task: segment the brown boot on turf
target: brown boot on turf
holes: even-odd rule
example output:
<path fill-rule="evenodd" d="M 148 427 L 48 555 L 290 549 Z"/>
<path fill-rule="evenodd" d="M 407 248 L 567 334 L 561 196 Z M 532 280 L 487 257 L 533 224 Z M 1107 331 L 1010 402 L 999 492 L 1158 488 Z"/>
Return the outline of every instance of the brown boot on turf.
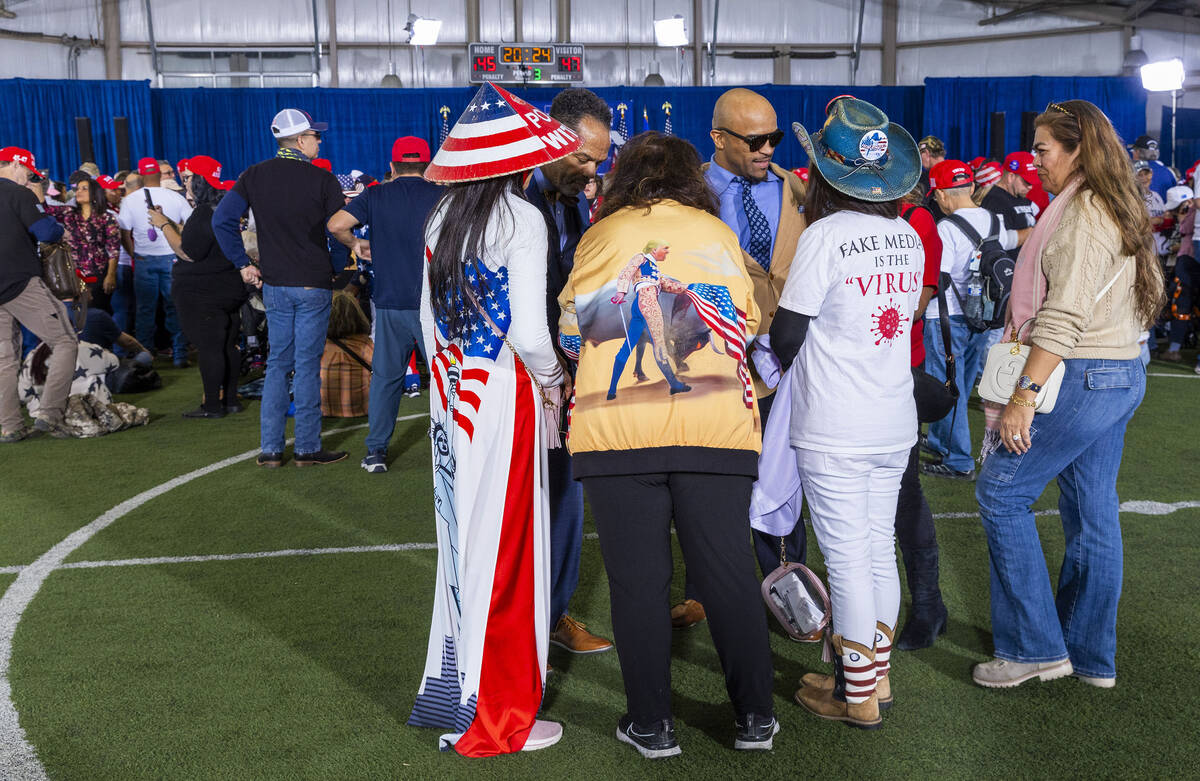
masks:
<path fill-rule="evenodd" d="M 893 698 L 890 686 L 890 658 L 894 633 L 894 629 L 877 620 L 877 625 L 875 637 L 875 661 L 877 678 L 876 685 L 876 694 L 880 710 L 887 710 L 892 706 Z"/>
<path fill-rule="evenodd" d="M 673 606 L 670 613 L 673 629 L 681 629 L 690 627 L 706 619 L 706 614 L 702 604 L 694 599 L 687 599 Z"/>
<path fill-rule="evenodd" d="M 881 723 L 878 700 L 875 693 L 876 681 L 875 653 L 862 644 L 843 640 L 842 636 L 835 633 L 832 637 L 835 671 L 835 686 L 831 689 L 803 688 L 795 693 L 795 700 L 812 714 L 825 719 L 841 721 L 849 725 L 864 729 L 877 729 Z"/>

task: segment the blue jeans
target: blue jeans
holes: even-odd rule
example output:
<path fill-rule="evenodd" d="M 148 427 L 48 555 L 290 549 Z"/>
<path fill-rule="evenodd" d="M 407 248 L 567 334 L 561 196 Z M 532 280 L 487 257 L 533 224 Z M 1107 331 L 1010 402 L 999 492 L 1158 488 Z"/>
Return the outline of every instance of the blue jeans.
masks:
<path fill-rule="evenodd" d="M 929 426 L 928 441 L 930 448 L 944 456 L 944 464 L 959 472 L 971 471 L 975 466 L 967 410 L 967 404 L 982 367 L 982 362 L 987 349 L 988 332 L 971 333 L 962 315 L 950 315 L 949 322 L 952 352 L 956 366 L 956 381 L 959 392 L 957 403 L 953 411 L 943 419 Z M 926 353 L 925 371 L 943 381 L 947 372 L 942 335 L 938 318 L 926 319 L 924 334 Z"/>
<path fill-rule="evenodd" d="M 1031 450 L 1020 456 L 1001 448 L 984 460 L 976 491 L 989 548 L 991 577 L 991 615 L 995 652 L 997 658 L 1020 662 L 1048 662 L 1069 658 L 1076 672 L 1090 677 L 1115 678 L 1116 620 L 1122 579 L 1123 557 L 1116 481 L 1121 462 L 1126 426 L 1144 396 L 1146 374 L 1139 360 L 1074 359 L 1065 361 L 1066 373 L 1054 411 L 1036 415 L 1030 428 Z M 1056 596 L 1052 589 L 1031 506 L 1055 476 L 1061 492 L 1059 506 L 1066 545 Z"/>
<path fill-rule="evenodd" d="M 158 297 L 162 295 L 165 318 L 165 326 L 172 338 L 173 356 L 177 362 L 187 359 L 187 341 L 180 326 L 171 293 L 172 283 L 172 269 L 177 256 L 171 254 L 154 256 L 148 255 L 135 255 L 133 281 L 136 299 L 136 339 L 148 349 L 154 350 L 155 319 Z"/>
<path fill-rule="evenodd" d="M 368 402 L 369 429 L 365 445 L 368 453 L 386 451 L 395 427 L 395 421 L 403 393 L 407 367 L 414 350 L 419 349 L 427 363 L 421 329 L 419 311 L 375 307 L 375 343 L 370 391 Z"/>
<path fill-rule="evenodd" d="M 133 270 L 131 266 L 119 265 L 117 269 L 117 285 L 112 294 L 110 303 L 112 307 L 114 320 L 122 331 L 127 333 L 135 331 L 131 320 L 131 314 L 134 310 L 135 297 L 134 295 Z M 149 349 L 153 345 L 144 345 Z"/>
<path fill-rule="evenodd" d="M 565 447 L 547 450 L 549 484 L 551 592 L 550 601 L 550 628 L 552 632 L 561 617 L 567 613 L 570 601 L 577 587 L 582 543 L 584 510 L 582 485 L 573 478 L 570 456 Z"/>
<path fill-rule="evenodd" d="M 269 352 L 260 411 L 260 445 L 263 452 L 282 453 L 284 449 L 286 418 L 289 405 L 288 374 L 294 371 L 293 392 L 295 407 L 295 453 L 307 454 L 321 451 L 321 423 L 320 364 L 325 344 L 333 294 L 330 289 L 264 285 L 262 291 L 268 326 Z"/>

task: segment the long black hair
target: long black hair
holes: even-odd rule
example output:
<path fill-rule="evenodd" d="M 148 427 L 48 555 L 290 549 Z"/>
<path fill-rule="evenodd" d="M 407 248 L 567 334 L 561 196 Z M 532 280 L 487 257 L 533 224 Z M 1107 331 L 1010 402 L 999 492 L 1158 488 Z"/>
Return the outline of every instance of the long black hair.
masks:
<path fill-rule="evenodd" d="M 858 199 L 834 189 L 825 179 L 816 165 L 811 165 L 805 207 L 805 217 L 810 225 L 823 217 L 842 211 L 848 211 L 894 219 L 899 216 L 898 201 L 874 202 Z"/>
<path fill-rule="evenodd" d="M 524 198 L 519 186 L 519 174 L 450 186 L 430 215 L 427 225 L 440 213 L 441 229 L 429 265 L 430 299 L 435 319 L 443 325 L 450 339 L 461 337 L 469 327 L 475 307 L 474 302 L 487 294 L 487 288 L 482 272 L 482 255 L 484 250 L 486 230 L 496 207 L 509 192 Z M 475 268 L 476 283 L 468 284 L 466 276 L 468 263 Z"/>
<path fill-rule="evenodd" d="M 223 197 L 225 192 L 214 187 L 205 180 L 203 176 L 197 175 L 193 175 L 190 184 L 193 198 L 195 206 L 208 205 L 215 209 L 217 205 Z"/>
<path fill-rule="evenodd" d="M 71 184 L 76 187 L 79 182 L 84 181 L 88 183 L 89 193 L 88 201 L 90 205 L 93 215 L 101 215 L 107 212 L 109 205 L 103 189 L 96 180 L 84 174 Z M 81 208 L 82 204 L 77 204 L 77 208 Z M 71 179 L 76 179 L 73 174 Z"/>

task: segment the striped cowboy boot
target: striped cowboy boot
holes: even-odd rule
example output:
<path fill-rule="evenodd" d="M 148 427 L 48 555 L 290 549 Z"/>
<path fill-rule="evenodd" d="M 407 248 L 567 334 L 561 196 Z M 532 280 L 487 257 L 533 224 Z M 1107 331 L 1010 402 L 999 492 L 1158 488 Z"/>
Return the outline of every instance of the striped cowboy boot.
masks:
<path fill-rule="evenodd" d="M 877 622 L 875 642 L 877 680 L 876 691 L 880 711 L 889 709 L 893 703 L 888 674 L 890 670 L 890 656 L 892 645 L 893 632 L 881 622 Z M 802 686 L 818 690 L 832 691 L 835 686 L 835 676 L 817 673 L 806 673 L 801 680 Z"/>
<path fill-rule="evenodd" d="M 835 684 L 832 689 L 802 688 L 794 694 L 796 701 L 811 713 L 825 719 L 841 721 L 853 726 L 865 729 L 877 729 L 881 723 L 878 701 L 875 690 L 877 676 L 874 651 L 861 644 L 845 640 L 835 633 L 832 637 Z"/>

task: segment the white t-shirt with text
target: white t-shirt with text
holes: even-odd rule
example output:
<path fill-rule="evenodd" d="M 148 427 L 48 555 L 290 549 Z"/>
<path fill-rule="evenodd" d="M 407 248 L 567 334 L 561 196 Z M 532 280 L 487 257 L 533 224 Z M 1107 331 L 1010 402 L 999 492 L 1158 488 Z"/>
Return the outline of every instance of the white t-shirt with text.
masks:
<path fill-rule="evenodd" d="M 160 187 L 143 187 L 123 198 L 120 205 L 118 216 L 118 224 L 121 229 L 131 231 L 133 239 L 135 253 L 141 255 L 171 255 L 173 252 L 162 231 L 156 228 L 156 240 L 150 241 L 148 233 L 150 226 L 145 193 L 149 193 L 154 205 L 162 208 L 164 215 L 181 226 L 191 214 L 193 210 L 184 197 L 173 191 Z"/>
<path fill-rule="evenodd" d="M 961 296 L 965 300 L 967 296 L 971 259 L 976 246 L 957 225 L 944 218 L 937 222 L 937 230 L 943 246 L 940 272 L 950 274 L 954 287 L 944 292 L 950 316 L 964 314 L 957 298 Z M 958 209 L 954 214 L 965 218 L 982 238 L 988 238 L 992 231 L 991 224 L 993 213 L 981 207 Z M 1019 244 L 1017 231 L 1008 229 L 1002 216 L 994 215 L 999 224 L 999 239 L 1002 249 L 1013 250 Z M 925 315 L 927 319 L 938 318 L 941 314 L 936 296 L 928 304 Z"/>
<path fill-rule="evenodd" d="M 780 307 L 811 317 L 805 340 L 792 366 L 792 412 L 790 438 L 792 446 L 832 453 L 879 454 L 908 449 L 915 443 L 918 425 L 912 387 L 910 333 L 922 289 L 923 245 L 917 233 L 903 220 L 840 211 L 815 222 L 802 232 L 780 301 Z"/>

